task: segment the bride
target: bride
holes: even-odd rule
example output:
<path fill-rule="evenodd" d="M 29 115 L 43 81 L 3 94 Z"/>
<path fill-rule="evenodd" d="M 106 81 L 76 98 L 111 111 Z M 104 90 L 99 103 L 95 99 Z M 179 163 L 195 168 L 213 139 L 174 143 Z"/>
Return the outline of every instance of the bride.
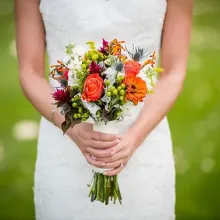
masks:
<path fill-rule="evenodd" d="M 186 67 L 190 37 L 191 19 L 193 4 L 192 0 L 61 0 L 15 0 L 17 47 L 19 62 L 20 82 L 25 95 L 42 116 L 39 133 L 34 192 L 36 220 L 150 220 L 175 220 L 175 176 L 171 137 L 166 115 L 181 92 L 186 72 Z M 46 48 L 51 65 L 64 56 L 64 49 L 66 44 L 73 42 L 80 45 L 89 40 L 100 42 L 102 38 L 109 40 L 115 38 L 125 41 L 127 45 L 135 44 L 152 50 L 161 51 L 161 66 L 166 70 L 161 74 L 156 87 L 156 93 L 146 99 L 145 104 L 139 113 L 134 113 L 126 128 L 125 132 L 118 136 L 105 134 L 93 131 L 92 125 L 87 123 L 80 124 L 69 130 L 65 136 L 59 127 L 64 119 L 58 110 L 54 114 L 54 125 L 52 121 L 53 99 L 51 95 L 57 84 L 51 79 L 49 84 L 45 76 L 45 48 Z M 92 176 L 89 164 L 99 167 L 112 169 L 104 174 L 110 176 L 120 173 L 119 180 L 123 196 L 123 204 L 110 205 L 106 206 L 101 203 L 89 201 L 88 194 L 89 190 L 86 185 Z"/>

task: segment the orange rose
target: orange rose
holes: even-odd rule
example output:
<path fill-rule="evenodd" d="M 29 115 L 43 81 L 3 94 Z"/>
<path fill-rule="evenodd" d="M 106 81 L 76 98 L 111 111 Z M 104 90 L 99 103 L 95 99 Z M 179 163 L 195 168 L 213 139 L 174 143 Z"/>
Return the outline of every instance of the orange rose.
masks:
<path fill-rule="evenodd" d="M 124 70 L 125 68 L 125 73 L 126 75 L 131 74 L 136 76 L 140 71 L 141 67 L 141 63 L 140 65 L 139 63 L 135 61 L 129 60 L 129 61 L 125 63 Z"/>
<path fill-rule="evenodd" d="M 103 91 L 104 86 L 104 82 L 102 78 L 96 73 L 92 74 L 90 74 L 86 79 L 84 83 L 84 87 L 82 97 L 85 100 L 89 102 L 98 100 L 101 96 Z"/>

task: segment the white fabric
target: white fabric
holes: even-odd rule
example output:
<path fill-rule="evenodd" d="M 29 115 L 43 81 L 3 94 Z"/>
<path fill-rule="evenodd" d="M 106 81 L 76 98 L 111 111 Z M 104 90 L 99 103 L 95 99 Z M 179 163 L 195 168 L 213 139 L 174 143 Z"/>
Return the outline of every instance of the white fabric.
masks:
<path fill-rule="evenodd" d="M 38 153 L 36 165 L 35 180 L 35 185 L 34 190 L 35 194 L 36 220 L 174 220 L 175 192 L 175 177 L 174 164 L 171 139 L 168 124 L 166 118 L 154 129 L 135 153 L 124 170 L 120 173 L 119 178 L 123 199 L 123 205 L 110 205 L 106 206 L 97 202 L 91 203 L 88 197 L 89 188 L 87 186 L 92 177 L 91 169 L 78 148 L 67 136 L 63 136 L 62 132 L 48 121 L 43 118 L 41 122 L 38 146 Z M 159 50 L 161 34 L 166 8 L 166 0 L 42 0 L 40 7 L 44 22 L 46 31 L 47 49 L 50 63 L 55 64 L 58 59 L 62 59 L 64 55 L 64 48 L 67 43 L 74 42 L 81 45 L 90 39 L 100 43 L 102 37 L 108 40 L 115 38 L 119 40 L 125 40 L 128 47 L 132 47 L 132 43 L 149 48 L 151 50 Z M 127 119 L 124 123 L 123 133 L 134 122 L 137 116 L 138 112 L 135 113 L 131 119 Z M 58 85 L 52 80 L 51 83 L 55 88 Z"/>

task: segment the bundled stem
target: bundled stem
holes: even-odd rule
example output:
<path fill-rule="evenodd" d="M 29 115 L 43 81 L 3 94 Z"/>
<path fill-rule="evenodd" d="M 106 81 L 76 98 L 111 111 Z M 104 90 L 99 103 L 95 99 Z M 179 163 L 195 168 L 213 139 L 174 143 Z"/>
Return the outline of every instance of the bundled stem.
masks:
<path fill-rule="evenodd" d="M 95 172 L 94 175 L 92 184 L 89 196 L 90 197 L 92 202 L 96 201 L 100 201 L 101 202 L 106 204 L 104 205 L 108 205 L 109 203 L 109 199 L 113 200 L 114 197 L 114 205 L 118 199 L 120 204 L 122 203 L 122 199 L 120 190 L 118 182 L 118 177 L 117 175 L 113 176 L 106 176 L 101 173 L 99 173 Z"/>

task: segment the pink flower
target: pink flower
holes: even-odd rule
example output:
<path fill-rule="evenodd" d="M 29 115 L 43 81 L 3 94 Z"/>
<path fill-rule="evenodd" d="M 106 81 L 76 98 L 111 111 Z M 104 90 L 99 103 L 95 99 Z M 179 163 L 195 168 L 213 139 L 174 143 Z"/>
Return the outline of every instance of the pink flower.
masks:
<path fill-rule="evenodd" d="M 92 61 L 89 67 L 90 74 L 97 73 L 99 73 L 101 68 L 96 62 Z"/>
<path fill-rule="evenodd" d="M 70 98 L 69 99 L 69 94 L 63 90 L 58 90 L 57 88 L 57 91 L 52 94 L 54 95 L 52 95 L 55 100 L 59 102 L 68 102 Z"/>

